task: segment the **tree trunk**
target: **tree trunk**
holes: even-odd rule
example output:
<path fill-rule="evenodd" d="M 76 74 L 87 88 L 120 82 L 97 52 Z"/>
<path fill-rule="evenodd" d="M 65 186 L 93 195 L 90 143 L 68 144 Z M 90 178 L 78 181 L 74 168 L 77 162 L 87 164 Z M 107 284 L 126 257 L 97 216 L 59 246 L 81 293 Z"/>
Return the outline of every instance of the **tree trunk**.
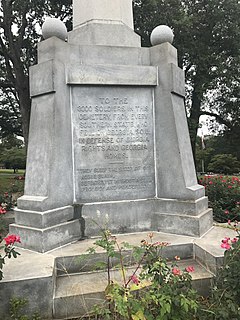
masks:
<path fill-rule="evenodd" d="M 12 31 L 13 17 L 13 2 L 9 0 L 2 1 L 2 9 L 3 13 L 2 22 L 4 33 L 5 39 L 1 39 L 1 47 L 6 64 L 7 74 L 11 80 L 12 84 L 15 88 L 18 98 L 20 110 L 22 118 L 22 127 L 23 135 L 25 143 L 27 150 L 28 141 L 29 123 L 30 117 L 31 101 L 29 91 L 29 80 L 28 75 L 26 75 L 24 71 L 24 67 L 21 58 L 21 50 L 23 45 L 24 37 L 24 33 L 26 29 L 27 25 L 26 17 L 28 10 L 28 3 L 25 3 L 21 19 L 22 24 L 20 29 L 18 30 L 19 34 L 17 39 L 15 39 L 15 36 Z"/>
<path fill-rule="evenodd" d="M 199 93 L 198 89 L 198 85 L 196 84 L 193 91 L 192 98 L 192 103 L 189 120 L 189 129 L 191 142 L 194 160 L 195 162 L 196 151 L 196 147 L 197 133 L 199 126 L 199 121 L 201 113 L 201 106 L 202 98 L 202 94 Z"/>
<path fill-rule="evenodd" d="M 31 102 L 29 90 L 29 81 L 27 77 L 28 76 L 25 76 L 25 80 L 23 84 L 22 84 L 20 88 L 16 88 L 17 92 L 18 92 L 19 102 L 22 119 L 22 129 L 25 145 L 27 151 L 28 144 L 28 140 L 29 128 L 30 120 Z"/>

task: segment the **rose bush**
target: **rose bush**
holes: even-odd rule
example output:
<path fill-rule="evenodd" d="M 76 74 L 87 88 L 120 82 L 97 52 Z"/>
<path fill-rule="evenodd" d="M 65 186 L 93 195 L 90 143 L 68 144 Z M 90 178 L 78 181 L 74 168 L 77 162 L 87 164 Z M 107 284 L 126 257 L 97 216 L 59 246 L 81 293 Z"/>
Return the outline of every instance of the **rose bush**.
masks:
<path fill-rule="evenodd" d="M 19 236 L 12 234 L 10 235 L 9 235 L 3 239 L 5 242 L 0 248 L 0 280 L 4 279 L 3 278 L 3 272 L 2 270 L 5 263 L 5 261 L 7 258 L 9 259 L 13 257 L 13 258 L 17 258 L 17 256 L 21 254 L 15 250 L 14 244 L 17 242 L 20 243 L 21 241 Z M 2 242 L 2 239 L 0 235 L 0 242 Z"/>
<path fill-rule="evenodd" d="M 218 222 L 226 222 L 229 220 L 236 220 L 240 221 L 240 179 L 237 177 L 213 176 L 205 176 L 198 182 L 205 187 L 206 193 L 209 199 L 209 205 L 213 210 L 214 220 Z"/>
<path fill-rule="evenodd" d="M 153 233 L 149 234 L 149 240 L 142 240 L 141 246 L 131 246 L 126 243 L 119 243 L 116 237 L 111 235 L 110 230 L 102 230 L 102 237 L 94 242 L 96 246 L 88 249 L 91 254 L 96 252 L 97 247 L 103 248 L 106 253 L 106 263 L 104 269 L 107 268 L 108 272 L 108 283 L 105 290 L 106 298 L 104 304 L 96 306 L 93 312 L 88 315 L 89 319 L 99 319 L 110 320 L 114 319 L 123 320 L 151 320 L 155 319 L 168 320 L 191 320 L 196 319 L 198 309 L 197 294 L 192 288 L 191 283 L 191 277 L 190 273 L 194 271 L 194 266 L 189 266 L 182 270 L 178 267 L 177 262 L 180 258 L 176 256 L 174 262 L 170 262 L 162 256 L 162 250 L 169 244 L 165 242 L 153 242 Z M 122 278 L 122 284 L 111 279 L 111 275 L 110 268 L 112 264 L 111 259 L 118 259 Z M 134 259 L 134 263 L 135 267 L 129 276 L 124 264 L 124 256 L 123 252 L 125 249 L 132 250 L 131 255 Z"/>
<path fill-rule="evenodd" d="M 203 307 L 200 311 L 204 308 L 208 310 L 208 315 L 207 320 L 236 320 L 240 319 L 240 276 L 239 278 L 240 270 L 240 240 L 239 242 L 240 235 L 239 224 L 237 221 L 229 222 L 229 227 L 235 230 L 237 234 L 235 238 L 226 237 L 223 239 L 220 245 L 225 251 L 224 254 L 224 262 L 223 266 L 219 269 L 217 274 L 214 279 L 213 284 L 211 290 L 211 294 L 209 298 L 203 301 Z M 200 313 L 198 318 L 202 320 L 205 319 L 204 315 Z"/>

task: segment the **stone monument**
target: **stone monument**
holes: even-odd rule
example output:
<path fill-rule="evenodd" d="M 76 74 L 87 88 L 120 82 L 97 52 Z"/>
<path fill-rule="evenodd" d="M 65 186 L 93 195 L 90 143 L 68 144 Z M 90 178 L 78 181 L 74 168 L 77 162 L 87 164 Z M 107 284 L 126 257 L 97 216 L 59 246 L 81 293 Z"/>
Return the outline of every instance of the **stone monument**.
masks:
<path fill-rule="evenodd" d="M 177 50 L 170 44 L 173 35 L 161 36 L 161 28 L 152 34 L 152 48 L 141 48 L 140 38 L 133 30 L 132 0 L 74 0 L 73 5 L 74 14 L 73 23 L 73 31 L 69 32 L 67 41 L 64 41 L 65 33 L 64 29 L 49 32 L 46 26 L 45 34 L 47 39 L 38 44 L 38 64 L 30 68 L 30 89 L 32 100 L 32 105 L 24 196 L 18 199 L 18 205 L 15 211 L 16 221 L 11 227 L 10 232 L 20 235 L 24 248 L 39 252 L 45 252 L 84 237 L 98 234 L 98 230 L 90 221 L 99 219 L 96 213 L 98 211 L 109 216 L 109 228 L 115 233 L 126 233 L 152 230 L 199 237 L 208 231 L 212 225 L 212 213 L 208 206 L 204 188 L 197 183 L 188 130 L 184 104 L 184 71 L 177 66 Z"/>

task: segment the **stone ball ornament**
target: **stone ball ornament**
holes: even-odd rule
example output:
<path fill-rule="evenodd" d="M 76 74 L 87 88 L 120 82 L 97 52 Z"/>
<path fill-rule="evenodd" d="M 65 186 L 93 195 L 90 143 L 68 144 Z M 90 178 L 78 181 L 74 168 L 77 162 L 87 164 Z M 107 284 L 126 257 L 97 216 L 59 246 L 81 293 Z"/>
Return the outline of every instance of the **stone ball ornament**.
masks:
<path fill-rule="evenodd" d="M 67 29 L 64 23 L 60 20 L 56 18 L 52 18 L 48 17 L 43 24 L 42 29 L 42 35 L 45 40 L 49 38 L 54 36 L 64 41 L 67 39 Z"/>
<path fill-rule="evenodd" d="M 165 25 L 160 25 L 153 29 L 150 38 L 151 43 L 153 46 L 168 42 L 171 44 L 172 44 L 174 37 L 174 36 L 173 32 L 171 28 Z"/>

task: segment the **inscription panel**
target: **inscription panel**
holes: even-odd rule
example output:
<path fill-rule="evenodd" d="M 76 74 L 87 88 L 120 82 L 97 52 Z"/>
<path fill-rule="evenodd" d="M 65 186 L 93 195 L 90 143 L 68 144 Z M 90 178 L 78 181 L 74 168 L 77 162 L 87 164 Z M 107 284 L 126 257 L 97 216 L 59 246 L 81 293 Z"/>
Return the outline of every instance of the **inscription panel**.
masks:
<path fill-rule="evenodd" d="M 136 87 L 132 88 L 126 87 L 95 87 L 71 86 L 74 165 L 75 198 L 78 203 L 117 200 L 127 200 L 154 197 L 155 192 L 154 169 L 153 114 L 153 104 L 152 89 L 148 88 Z"/>

